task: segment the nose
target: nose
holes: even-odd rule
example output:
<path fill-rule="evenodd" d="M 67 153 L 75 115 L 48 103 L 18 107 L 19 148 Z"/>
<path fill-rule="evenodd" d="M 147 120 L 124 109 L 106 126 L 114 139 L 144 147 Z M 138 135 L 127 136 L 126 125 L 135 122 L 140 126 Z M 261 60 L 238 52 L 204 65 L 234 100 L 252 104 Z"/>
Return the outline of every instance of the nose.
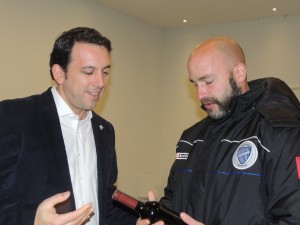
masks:
<path fill-rule="evenodd" d="M 201 86 L 197 86 L 197 97 L 201 102 L 202 100 L 206 95 L 206 92 L 205 87 Z"/>
<path fill-rule="evenodd" d="M 106 75 L 101 73 L 97 73 L 96 75 L 95 73 L 94 83 L 95 85 L 101 88 L 104 87 L 107 81 L 107 77 Z"/>

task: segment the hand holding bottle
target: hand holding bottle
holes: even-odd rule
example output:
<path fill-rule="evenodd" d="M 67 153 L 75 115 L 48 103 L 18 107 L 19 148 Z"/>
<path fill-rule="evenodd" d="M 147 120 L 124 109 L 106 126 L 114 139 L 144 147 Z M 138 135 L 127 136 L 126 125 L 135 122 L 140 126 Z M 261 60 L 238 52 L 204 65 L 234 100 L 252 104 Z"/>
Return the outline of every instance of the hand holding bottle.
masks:
<path fill-rule="evenodd" d="M 181 212 L 180 215 L 181 219 L 188 225 L 204 225 L 204 224 L 195 220 L 187 214 L 183 212 Z M 147 219 L 141 219 L 141 218 L 137 221 L 136 225 L 150 225 L 150 221 Z M 148 201 L 155 201 L 155 195 L 153 191 L 149 191 L 148 194 Z M 166 224 L 162 221 L 159 221 L 153 224 L 154 225 L 164 225 Z"/>
<path fill-rule="evenodd" d="M 159 221 L 163 221 L 166 223 L 164 224 L 173 225 L 188 225 L 180 218 L 178 213 L 167 208 L 162 205 L 160 205 L 160 203 L 156 201 L 148 201 L 144 203 L 139 201 L 136 199 L 118 190 L 116 190 L 113 195 L 112 199 L 132 209 L 137 211 L 140 215 L 140 217 L 144 219 L 148 219 L 151 225 Z"/>
<path fill-rule="evenodd" d="M 150 225 L 150 220 L 146 219 L 139 218 L 136 224 L 137 225 Z M 149 191 L 148 194 L 148 201 L 154 201 L 156 200 L 155 195 L 156 194 L 152 191 Z M 154 224 L 152 225 L 164 225 L 166 224 L 162 221 L 159 221 Z"/>

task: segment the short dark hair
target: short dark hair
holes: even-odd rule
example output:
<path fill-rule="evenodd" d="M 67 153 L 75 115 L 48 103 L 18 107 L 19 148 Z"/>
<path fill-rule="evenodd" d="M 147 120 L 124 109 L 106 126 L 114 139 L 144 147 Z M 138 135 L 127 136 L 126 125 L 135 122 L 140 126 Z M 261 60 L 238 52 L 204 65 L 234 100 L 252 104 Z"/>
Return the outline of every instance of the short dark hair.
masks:
<path fill-rule="evenodd" d="M 103 36 L 96 30 L 92 28 L 84 27 L 78 27 L 67 31 L 63 32 L 56 40 L 54 44 L 52 52 L 50 56 L 50 63 L 49 61 L 50 69 L 50 73 L 53 80 L 54 80 L 53 74 L 51 69 L 54 64 L 58 64 L 62 67 L 64 71 L 67 71 L 68 66 L 70 61 L 71 55 L 72 50 L 75 43 L 76 42 L 93 44 L 103 46 L 111 53 L 112 48 L 111 47 L 111 43 L 109 39 Z"/>

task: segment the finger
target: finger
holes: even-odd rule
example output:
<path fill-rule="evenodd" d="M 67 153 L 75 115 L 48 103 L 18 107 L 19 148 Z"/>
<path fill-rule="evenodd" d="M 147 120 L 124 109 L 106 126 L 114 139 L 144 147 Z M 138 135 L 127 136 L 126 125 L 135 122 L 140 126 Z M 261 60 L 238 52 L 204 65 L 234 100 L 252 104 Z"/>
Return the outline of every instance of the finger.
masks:
<path fill-rule="evenodd" d="M 80 219 L 79 221 L 81 222 L 78 224 L 84 224 L 82 223 L 90 219 L 94 214 L 94 207 L 91 207 L 89 211 L 85 214 L 83 214 L 83 215 Z"/>
<path fill-rule="evenodd" d="M 187 214 L 183 212 L 182 213 L 181 211 L 180 216 L 184 222 L 188 223 L 186 224 L 191 224 L 193 222 L 193 218 L 191 217 Z"/>
<path fill-rule="evenodd" d="M 40 204 L 45 205 L 49 207 L 54 207 L 54 205 L 55 205 L 66 200 L 70 196 L 70 192 L 68 190 L 67 192 L 59 193 L 50 197 L 42 202 L 42 203 Z"/>
<path fill-rule="evenodd" d="M 148 193 L 148 201 L 155 201 L 156 197 L 155 199 L 155 194 L 151 189 Z"/>
<path fill-rule="evenodd" d="M 58 215 L 60 216 L 59 221 L 63 224 L 80 224 L 84 221 L 88 219 L 93 214 L 94 210 L 92 203 L 89 203 L 82 206 L 82 207 L 74 211 L 67 213 Z"/>
<path fill-rule="evenodd" d="M 202 223 L 197 221 L 187 214 L 183 212 L 181 212 L 180 215 L 181 219 L 186 223 L 189 225 L 205 225 Z"/>
<path fill-rule="evenodd" d="M 136 225 L 149 225 L 150 223 L 151 222 L 147 219 L 138 219 Z"/>

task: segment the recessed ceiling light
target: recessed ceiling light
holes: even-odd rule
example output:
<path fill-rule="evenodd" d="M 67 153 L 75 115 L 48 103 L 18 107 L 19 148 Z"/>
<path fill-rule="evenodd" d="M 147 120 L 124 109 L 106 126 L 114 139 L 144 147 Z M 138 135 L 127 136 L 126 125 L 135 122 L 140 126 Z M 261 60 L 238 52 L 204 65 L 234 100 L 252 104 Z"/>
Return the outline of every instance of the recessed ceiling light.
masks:
<path fill-rule="evenodd" d="M 279 10 L 275 7 L 273 7 L 272 10 L 274 12 L 278 11 Z"/>
<path fill-rule="evenodd" d="M 187 23 L 189 21 L 187 19 L 183 19 L 182 21 L 183 23 Z"/>

